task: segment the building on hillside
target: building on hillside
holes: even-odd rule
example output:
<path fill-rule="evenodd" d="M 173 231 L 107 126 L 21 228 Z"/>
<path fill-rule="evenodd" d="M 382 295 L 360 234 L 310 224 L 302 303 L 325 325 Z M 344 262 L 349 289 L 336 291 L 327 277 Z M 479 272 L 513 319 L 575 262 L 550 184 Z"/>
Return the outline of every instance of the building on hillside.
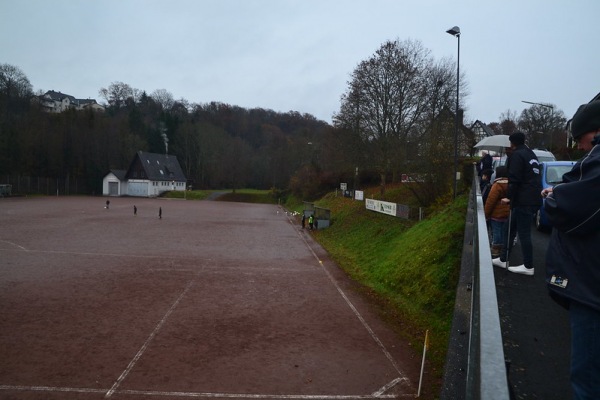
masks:
<path fill-rule="evenodd" d="M 138 151 L 127 170 L 112 170 L 103 178 L 103 195 L 108 196 L 122 196 L 155 197 L 167 191 L 185 191 L 187 181 L 178 161 L 176 156 L 170 155 L 165 155 Z"/>
<path fill-rule="evenodd" d="M 496 133 L 487 125 L 479 120 L 477 120 L 471 125 L 471 130 L 474 135 L 474 140 L 475 144 L 476 144 L 486 137 L 494 136 Z"/>
<path fill-rule="evenodd" d="M 95 111 L 104 111 L 104 107 L 96 102 L 94 99 L 77 99 L 73 96 L 54 91 L 48 91 L 39 97 L 40 103 L 45 110 L 49 112 L 58 113 L 71 109 L 80 110 L 91 109 Z"/>

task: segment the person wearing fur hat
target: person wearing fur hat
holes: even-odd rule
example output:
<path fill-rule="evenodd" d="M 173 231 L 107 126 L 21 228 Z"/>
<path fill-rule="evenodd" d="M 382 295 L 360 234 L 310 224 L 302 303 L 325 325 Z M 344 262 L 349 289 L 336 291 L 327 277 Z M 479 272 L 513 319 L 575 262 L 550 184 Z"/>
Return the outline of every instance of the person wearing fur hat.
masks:
<path fill-rule="evenodd" d="M 544 207 L 553 230 L 546 256 L 546 281 L 551 297 L 564 307 L 568 308 L 571 328 L 571 384 L 575 400 L 588 399 L 600 399 L 600 145 L 600 99 L 579 107 L 570 124 L 571 134 L 579 149 L 586 151 L 585 156 L 573 166 L 572 170 L 563 175 L 562 182 L 551 189 L 546 189 L 541 192 L 546 199 Z"/>

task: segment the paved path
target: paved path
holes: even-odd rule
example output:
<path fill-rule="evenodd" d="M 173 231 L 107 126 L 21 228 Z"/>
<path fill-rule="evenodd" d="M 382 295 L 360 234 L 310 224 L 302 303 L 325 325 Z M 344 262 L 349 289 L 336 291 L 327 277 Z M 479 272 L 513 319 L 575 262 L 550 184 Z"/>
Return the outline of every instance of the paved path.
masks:
<path fill-rule="evenodd" d="M 548 294 L 544 280 L 545 270 L 545 253 L 549 240 L 550 234 L 537 232 L 532 226 L 532 235 L 534 246 L 534 259 L 535 273 L 533 277 L 514 274 L 495 267 L 495 274 L 502 329 L 504 342 L 505 356 L 511 363 L 509 374 L 509 379 L 517 399 L 564 400 L 571 399 L 569 379 L 570 344 L 570 334 L 567 311 L 552 301 Z M 511 259 L 512 264 L 520 263 L 520 249 L 518 245 Z"/>

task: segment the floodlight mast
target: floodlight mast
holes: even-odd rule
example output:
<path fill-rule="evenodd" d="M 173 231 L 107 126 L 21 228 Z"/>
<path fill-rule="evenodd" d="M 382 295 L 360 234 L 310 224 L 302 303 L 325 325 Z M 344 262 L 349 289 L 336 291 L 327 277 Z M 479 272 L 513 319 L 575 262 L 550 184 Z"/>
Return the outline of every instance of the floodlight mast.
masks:
<path fill-rule="evenodd" d="M 457 37 L 458 41 L 457 62 L 457 72 L 456 95 L 455 120 L 454 145 L 454 159 L 453 194 L 453 198 L 456 198 L 457 190 L 457 181 L 458 159 L 458 136 L 459 114 L 459 87 L 460 75 L 459 71 L 460 67 L 460 28 L 457 26 L 455 26 L 446 31 L 447 33 Z"/>
<path fill-rule="evenodd" d="M 554 106 L 550 104 L 539 103 L 535 102 L 527 101 L 522 100 L 523 104 L 524 103 L 535 105 L 538 105 L 544 107 L 549 108 L 553 110 L 554 108 Z"/>

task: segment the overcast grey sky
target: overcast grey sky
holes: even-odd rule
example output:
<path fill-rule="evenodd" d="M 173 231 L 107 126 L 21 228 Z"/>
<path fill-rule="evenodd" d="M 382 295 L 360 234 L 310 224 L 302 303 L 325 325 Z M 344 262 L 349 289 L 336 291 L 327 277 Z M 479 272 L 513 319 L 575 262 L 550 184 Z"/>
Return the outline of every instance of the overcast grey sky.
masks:
<path fill-rule="evenodd" d="M 522 100 L 553 104 L 570 118 L 580 104 L 587 102 L 600 91 L 600 43 L 598 29 L 600 1 L 594 0 L 274 0 L 0 0 L 0 62 L 17 66 L 27 75 L 35 91 L 55 90 L 81 98 L 95 98 L 100 101 L 99 90 L 118 80 L 150 94 L 157 89 L 166 89 L 177 99 L 184 98 L 192 103 L 222 102 L 247 108 L 259 107 L 284 112 L 291 110 L 310 114 L 330 123 L 333 113 L 337 112 L 350 75 L 359 62 L 368 58 L 387 40 L 419 39 L 437 60 L 448 56 L 456 61 L 457 39 L 445 32 L 456 24 L 461 28 L 460 68 L 467 80 L 470 94 L 464 101 L 467 121 L 495 122 L 508 108 L 519 113 L 528 106 Z"/>

